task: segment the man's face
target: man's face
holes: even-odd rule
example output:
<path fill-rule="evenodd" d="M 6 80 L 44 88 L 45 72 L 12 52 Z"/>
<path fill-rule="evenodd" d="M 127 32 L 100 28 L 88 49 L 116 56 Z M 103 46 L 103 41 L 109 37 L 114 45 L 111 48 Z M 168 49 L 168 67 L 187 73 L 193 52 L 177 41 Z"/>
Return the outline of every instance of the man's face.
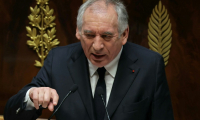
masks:
<path fill-rule="evenodd" d="M 102 67 L 106 65 L 110 62 L 117 56 L 121 49 L 123 45 L 127 42 L 128 34 L 128 28 L 119 38 L 118 27 L 118 21 L 117 14 L 114 9 L 112 5 L 105 6 L 104 3 L 99 3 L 97 6 L 95 5 L 90 6 L 85 12 L 83 18 L 83 24 L 81 34 L 79 32 L 77 28 L 76 36 L 81 42 L 82 47 L 86 56 L 92 63 L 94 65 L 98 67 Z M 101 7 L 104 6 L 103 8 Z"/>

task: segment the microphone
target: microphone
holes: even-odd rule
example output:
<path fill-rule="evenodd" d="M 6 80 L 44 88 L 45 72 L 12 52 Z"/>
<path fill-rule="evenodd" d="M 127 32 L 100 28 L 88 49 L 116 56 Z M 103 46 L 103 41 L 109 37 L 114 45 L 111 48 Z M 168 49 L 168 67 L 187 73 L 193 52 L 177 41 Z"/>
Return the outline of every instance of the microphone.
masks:
<path fill-rule="evenodd" d="M 75 92 L 78 88 L 78 87 L 75 83 L 70 89 L 68 93 L 64 98 L 58 107 L 54 112 L 49 118 L 48 120 L 50 120 L 54 115 L 60 107 L 65 100 L 70 94 Z"/>
<path fill-rule="evenodd" d="M 110 119 L 107 109 L 105 102 L 103 98 L 104 91 L 103 91 L 102 87 L 98 87 L 97 90 L 97 95 L 98 93 L 101 97 L 105 108 L 108 120 L 110 120 Z"/>

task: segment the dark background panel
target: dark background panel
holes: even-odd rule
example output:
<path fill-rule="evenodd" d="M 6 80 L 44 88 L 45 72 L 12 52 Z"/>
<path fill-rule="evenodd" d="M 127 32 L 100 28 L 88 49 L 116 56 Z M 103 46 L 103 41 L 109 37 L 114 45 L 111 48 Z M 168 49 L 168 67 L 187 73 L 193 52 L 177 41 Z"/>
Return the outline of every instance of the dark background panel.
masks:
<path fill-rule="evenodd" d="M 180 120 L 187 120 L 189 119 L 196 120 L 200 119 L 199 113 L 200 111 L 200 102 L 199 104 L 200 96 L 199 97 L 200 89 L 200 80 L 199 82 L 200 72 L 200 50 L 198 46 L 200 45 L 200 33 L 199 29 L 200 15 L 200 11 L 199 4 L 200 6 L 200 1 L 196 0 L 186 1 L 187 0 L 180 1 L 182 0 L 166 0 L 162 2 L 166 5 L 166 6 L 170 15 L 171 20 L 172 24 L 173 36 L 172 48 L 171 50 L 169 64 L 166 68 L 167 76 L 171 93 L 172 100 L 174 111 L 175 119 Z"/>
<path fill-rule="evenodd" d="M 26 36 L 27 32 L 25 28 L 26 26 L 30 26 L 29 21 L 27 16 L 31 13 L 30 10 L 30 5 L 34 8 L 36 4 L 36 0 L 4 0 L 0 2 L 0 12 L 1 16 L 0 21 L 0 39 L 1 37 L 0 44 L 0 81 L 0 115 L 2 115 L 6 103 L 9 98 L 15 94 L 24 86 L 30 82 L 40 69 L 34 66 L 35 60 L 39 60 L 39 59 L 35 51 L 31 48 L 25 43 L 30 39 Z M 54 14 L 56 17 L 55 21 L 57 25 L 56 26 L 57 33 L 56 34 L 60 42 L 60 46 L 62 46 L 79 41 L 75 37 L 76 24 L 76 20 L 77 10 L 82 3 L 82 0 L 51 0 L 49 3 L 50 8 L 54 9 Z M 47 117 L 51 114 L 48 110 L 44 110 L 42 117 Z"/>
<path fill-rule="evenodd" d="M 166 73 L 169 85 L 174 112 L 175 120 L 199 120 L 200 118 L 199 111 L 200 113 L 200 87 L 199 89 L 200 83 L 199 79 L 200 77 L 200 47 L 199 49 L 200 43 L 200 0 L 162 0 L 163 5 L 167 8 L 170 20 L 171 20 L 173 34 L 172 35 L 172 44 L 168 66 L 166 66 Z M 25 35 L 27 34 L 25 26 L 30 26 L 27 16 L 31 13 L 29 7 L 37 5 L 35 0 L 2 0 L 0 3 L 0 76 L 0 115 L 3 114 L 3 110 L 8 99 L 19 91 L 24 85 L 28 84 L 41 68 L 37 68 L 33 65 L 35 60 L 39 60 L 36 54 L 26 43 L 29 38 Z M 50 0 L 49 4 L 50 8 L 54 9 L 54 14 L 56 17 L 56 28 L 57 32 L 56 34 L 61 46 L 76 42 L 79 42 L 75 37 L 77 11 L 83 0 Z M 148 48 L 148 43 L 147 34 L 149 18 L 156 4 L 158 4 L 159 0 L 123 0 L 127 8 L 129 15 L 129 21 L 130 33 L 128 41 L 133 42 Z M 41 117 L 48 117 L 51 113 L 46 109 Z"/>

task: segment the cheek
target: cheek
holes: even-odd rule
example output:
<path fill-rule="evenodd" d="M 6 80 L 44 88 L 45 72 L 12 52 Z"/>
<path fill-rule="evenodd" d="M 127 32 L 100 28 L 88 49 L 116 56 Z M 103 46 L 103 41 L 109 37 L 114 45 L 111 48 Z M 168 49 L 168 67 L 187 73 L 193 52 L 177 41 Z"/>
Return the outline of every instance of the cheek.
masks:
<path fill-rule="evenodd" d="M 120 51 L 122 47 L 122 46 L 119 42 L 115 42 L 117 43 L 114 43 L 108 47 L 108 50 L 111 58 L 109 59 L 111 59 L 115 58 Z"/>
<path fill-rule="evenodd" d="M 92 42 L 91 42 L 87 40 L 81 40 L 81 44 L 84 51 L 87 57 L 90 52 L 91 46 L 92 46 Z"/>

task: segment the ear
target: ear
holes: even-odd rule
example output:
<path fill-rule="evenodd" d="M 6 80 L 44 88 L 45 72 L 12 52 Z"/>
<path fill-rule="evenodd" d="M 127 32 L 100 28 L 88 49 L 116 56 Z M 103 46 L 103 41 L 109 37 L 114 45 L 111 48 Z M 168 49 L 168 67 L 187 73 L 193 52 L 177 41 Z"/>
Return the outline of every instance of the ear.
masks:
<path fill-rule="evenodd" d="M 125 45 L 127 41 L 129 34 L 129 25 L 126 30 L 125 28 L 125 30 L 122 34 L 121 36 L 122 44 L 123 45 Z"/>
<path fill-rule="evenodd" d="M 76 30 L 76 37 L 79 41 L 81 37 L 79 31 L 77 27 Z"/>

